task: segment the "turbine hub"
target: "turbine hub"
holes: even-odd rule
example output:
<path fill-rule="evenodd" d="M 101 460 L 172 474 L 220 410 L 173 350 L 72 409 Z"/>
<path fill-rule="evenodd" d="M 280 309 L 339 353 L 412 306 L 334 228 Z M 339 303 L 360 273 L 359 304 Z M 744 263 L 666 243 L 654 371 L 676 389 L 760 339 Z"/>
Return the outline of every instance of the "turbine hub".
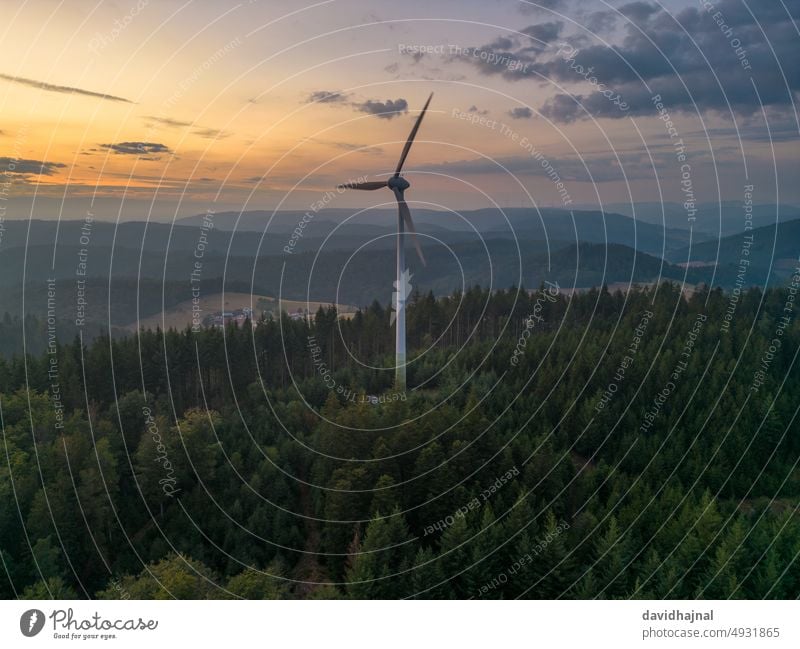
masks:
<path fill-rule="evenodd" d="M 393 189 L 397 189 L 403 191 L 409 188 L 410 184 L 404 177 L 400 176 L 393 176 L 388 180 L 387 184 L 389 188 Z"/>

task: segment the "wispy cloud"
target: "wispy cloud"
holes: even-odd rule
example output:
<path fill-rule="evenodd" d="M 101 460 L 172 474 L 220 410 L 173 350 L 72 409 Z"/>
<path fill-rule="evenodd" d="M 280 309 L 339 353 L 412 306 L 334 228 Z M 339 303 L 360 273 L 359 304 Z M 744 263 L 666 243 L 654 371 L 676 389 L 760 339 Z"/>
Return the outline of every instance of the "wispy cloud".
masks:
<path fill-rule="evenodd" d="M 189 127 L 194 125 L 190 122 L 188 122 L 167 117 L 151 116 L 145 116 L 144 119 L 147 120 L 152 121 L 171 128 L 176 128 Z"/>
<path fill-rule="evenodd" d="M 361 144 L 350 142 L 328 140 L 321 138 L 310 137 L 303 140 L 303 143 L 309 142 L 342 150 L 356 152 L 363 154 L 376 155 L 380 154 L 384 151 L 381 147 L 369 144 Z"/>
<path fill-rule="evenodd" d="M 195 123 L 168 117 L 154 116 L 145 116 L 142 118 L 146 121 L 154 122 L 168 128 L 193 128 L 191 133 L 196 136 L 207 139 L 219 139 L 227 137 L 232 134 L 222 129 L 201 126 Z"/>
<path fill-rule="evenodd" d="M 307 97 L 308 102 L 331 103 L 340 103 L 345 101 L 347 97 L 346 95 L 338 91 L 318 90 L 320 91 L 315 91 L 309 94 L 308 99 Z"/>
<path fill-rule="evenodd" d="M 58 169 L 66 167 L 64 163 L 49 162 L 26 159 L 18 159 L 7 157 L 0 157 L 0 175 L 26 176 L 33 175 L 52 176 Z"/>
<path fill-rule="evenodd" d="M 116 102 L 129 103 L 134 103 L 128 99 L 103 93 L 91 91 L 74 87 L 50 84 L 42 81 L 8 75 L 0 73 L 0 79 L 19 84 L 51 92 L 66 94 L 75 94 L 103 99 Z"/>
<path fill-rule="evenodd" d="M 229 133 L 221 129 L 209 128 L 199 128 L 191 132 L 195 135 L 202 138 L 211 139 L 219 139 L 223 138 L 228 137 Z"/>
<path fill-rule="evenodd" d="M 648 151 L 638 147 L 616 149 L 615 154 L 602 150 L 591 152 L 585 152 L 580 155 L 568 154 L 559 155 L 534 148 L 524 154 L 495 157 L 491 159 L 484 157 L 456 160 L 416 166 L 416 171 L 422 171 L 470 176 L 505 175 L 509 173 L 541 178 L 552 178 L 550 167 L 555 170 L 562 182 L 597 184 L 672 177 L 675 172 L 673 143 L 667 136 L 662 144 L 651 144 Z M 721 152 L 715 145 L 713 155 L 710 150 L 693 152 L 693 158 L 698 168 L 710 169 L 715 167 L 723 176 L 740 167 L 741 163 L 740 155 L 735 147 Z M 765 170 L 768 174 L 773 164 L 772 159 L 752 158 L 753 177 Z"/>

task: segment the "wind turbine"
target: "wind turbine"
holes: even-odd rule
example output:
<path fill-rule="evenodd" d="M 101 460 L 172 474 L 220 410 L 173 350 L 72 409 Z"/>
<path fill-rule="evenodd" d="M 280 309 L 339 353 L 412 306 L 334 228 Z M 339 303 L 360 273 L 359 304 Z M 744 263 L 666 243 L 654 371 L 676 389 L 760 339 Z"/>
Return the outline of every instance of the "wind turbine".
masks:
<path fill-rule="evenodd" d="M 421 262 L 425 266 L 425 261 L 408 206 L 404 198 L 404 191 L 410 187 L 410 183 L 400 174 L 403 166 L 433 95 L 431 92 L 409 135 L 402 152 L 394 175 L 386 181 L 373 181 L 341 184 L 337 187 L 370 191 L 387 187 L 393 191 L 398 205 L 398 229 L 397 234 L 395 298 L 396 350 L 395 381 L 397 390 L 406 390 L 406 333 L 405 316 L 406 296 L 405 228 L 411 233 L 416 250 Z"/>

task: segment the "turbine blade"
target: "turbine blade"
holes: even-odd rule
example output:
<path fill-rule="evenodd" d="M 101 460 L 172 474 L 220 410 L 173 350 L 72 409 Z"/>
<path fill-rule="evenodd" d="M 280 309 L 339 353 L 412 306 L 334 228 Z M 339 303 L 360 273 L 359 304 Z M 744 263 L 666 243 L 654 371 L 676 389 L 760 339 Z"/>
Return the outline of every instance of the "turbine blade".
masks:
<path fill-rule="evenodd" d="M 411 217 L 410 210 L 404 198 L 402 191 L 396 189 L 395 193 L 398 203 L 399 214 L 408 230 L 411 234 L 416 251 L 423 266 L 427 265 L 424 257 L 416 230 L 413 221 Z"/>
<path fill-rule="evenodd" d="M 366 182 L 354 182 L 337 185 L 337 188 L 342 189 L 372 190 L 376 190 L 382 188 L 387 187 L 387 181 L 370 181 Z"/>
<path fill-rule="evenodd" d="M 398 177 L 400 173 L 423 118 L 433 96 L 433 93 L 431 93 L 417 119 L 412 129 L 406 142 L 394 175 Z"/>

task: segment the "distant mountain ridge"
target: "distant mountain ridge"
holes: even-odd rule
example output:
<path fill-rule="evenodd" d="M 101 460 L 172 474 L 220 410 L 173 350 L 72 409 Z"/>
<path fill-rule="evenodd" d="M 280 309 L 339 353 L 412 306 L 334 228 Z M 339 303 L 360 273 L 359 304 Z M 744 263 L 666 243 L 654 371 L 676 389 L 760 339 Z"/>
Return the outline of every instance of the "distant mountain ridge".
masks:
<path fill-rule="evenodd" d="M 690 242 L 688 231 L 639 222 L 623 215 L 597 211 L 537 210 L 513 208 L 505 210 L 481 209 L 454 213 L 421 209 L 414 212 L 419 232 L 426 244 L 439 242 L 449 245 L 487 237 L 621 244 L 660 256 L 666 252 L 684 247 Z M 194 249 L 202 236 L 211 249 L 220 254 L 280 254 L 306 214 L 298 211 L 277 212 L 254 211 L 245 213 L 221 212 L 208 219 L 205 214 L 181 219 L 172 224 L 132 221 L 117 224 L 96 220 L 91 225 L 87 245 L 165 251 Z M 364 244 L 380 248 L 392 248 L 396 226 L 396 212 L 392 210 L 367 210 L 361 213 L 351 210 L 332 209 L 320 211 L 307 220 L 298 241 L 298 251 L 329 249 L 354 250 Z M 84 221 L 7 220 L 0 250 L 33 245 L 53 246 L 57 236 L 59 245 L 79 245 L 83 234 Z"/>
<path fill-rule="evenodd" d="M 664 251 L 682 247 L 689 242 L 688 231 L 637 221 L 624 215 L 596 210 L 569 210 L 546 208 L 539 210 L 527 208 L 484 208 L 455 213 L 425 209 L 414 209 L 414 218 L 421 233 L 448 241 L 456 237 L 456 233 L 478 233 L 495 238 L 501 237 L 585 241 L 596 243 L 619 243 L 661 256 Z M 340 223 L 342 231 L 384 228 L 383 234 L 392 234 L 396 227 L 396 211 L 392 209 L 368 209 L 363 211 L 331 208 L 312 213 L 304 228 L 304 237 L 326 238 Z M 296 229 L 307 212 L 299 211 L 287 211 L 279 212 L 256 211 L 252 212 L 221 212 L 213 216 L 214 227 L 220 230 L 249 230 L 287 234 Z M 201 226 L 206 215 L 198 215 L 178 220 L 179 225 Z"/>
<path fill-rule="evenodd" d="M 741 276 L 745 284 L 760 286 L 784 282 L 792 275 L 800 262 L 800 219 L 753 229 L 744 233 L 739 233 L 717 240 L 694 243 L 692 246 L 670 252 L 666 257 L 673 263 L 703 263 L 717 268 L 720 275 L 714 280 L 724 285 L 731 285 L 730 276 L 733 270 L 746 265 L 746 270 Z M 741 259 L 747 260 L 743 265 Z"/>
<path fill-rule="evenodd" d="M 85 221 L 5 221 L 0 250 L 0 303 L 4 311 L 42 315 L 47 305 L 46 284 L 50 278 L 58 281 L 59 319 L 74 319 L 77 270 L 84 257 L 90 320 L 98 326 L 123 326 L 191 298 L 190 273 L 200 259 L 202 292 L 235 291 L 365 306 L 375 300 L 385 304 L 391 300 L 395 235 L 393 210 L 367 211 L 352 223 L 342 216 L 346 211 L 319 211 L 290 254 L 285 252 L 298 212 L 280 213 L 277 223 L 284 231 L 228 230 L 217 226 L 235 223 L 238 213 L 215 214 L 213 228 L 188 218 L 173 224 L 135 222 L 111 223 L 94 220 L 87 231 Z M 422 268 L 411 261 L 415 290 L 442 295 L 477 285 L 494 288 L 523 285 L 532 289 L 545 281 L 556 281 L 565 288 L 580 288 L 619 283 L 647 283 L 664 279 L 730 288 L 742 281 L 748 286 L 783 283 L 796 267 L 800 246 L 800 219 L 754 229 L 748 269 L 743 281 L 738 268 L 744 238 L 740 233 L 717 240 L 696 240 L 689 249 L 689 230 L 668 230 L 621 215 L 595 211 L 474 210 L 457 215 L 420 209 L 418 223 L 428 265 Z M 248 213 L 251 224 L 259 222 L 263 213 Z M 680 267 L 685 261 L 700 261 L 702 267 Z"/>

